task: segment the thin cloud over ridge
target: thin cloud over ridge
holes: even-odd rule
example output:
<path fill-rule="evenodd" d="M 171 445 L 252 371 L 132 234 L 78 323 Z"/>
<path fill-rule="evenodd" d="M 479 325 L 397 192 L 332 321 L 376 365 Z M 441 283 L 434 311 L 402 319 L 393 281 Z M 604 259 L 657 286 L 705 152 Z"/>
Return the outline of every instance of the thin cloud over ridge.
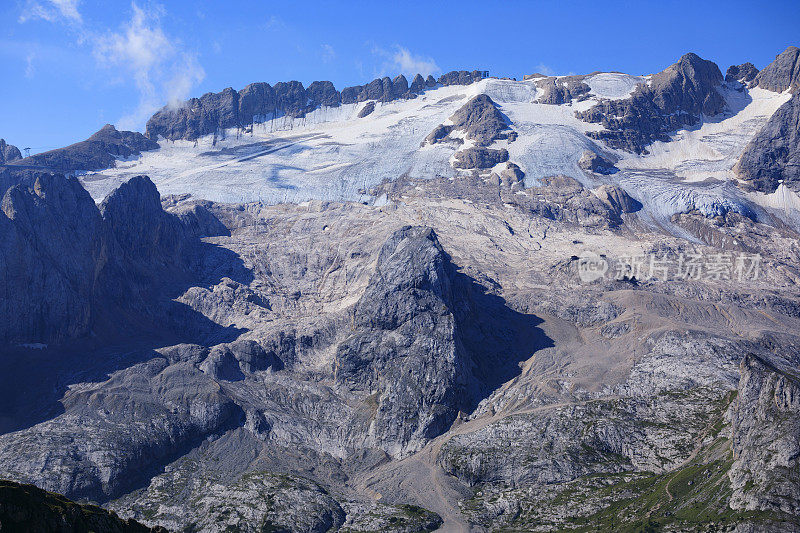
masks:
<path fill-rule="evenodd" d="M 393 50 L 387 50 L 378 46 L 374 46 L 372 50 L 373 55 L 383 58 L 383 62 L 380 67 L 378 74 L 380 76 L 389 74 L 394 75 L 400 73 L 409 76 L 413 76 L 418 73 L 424 76 L 435 74 L 442 71 L 433 58 L 414 54 L 407 48 L 399 45 L 395 45 Z"/>
<path fill-rule="evenodd" d="M 156 4 L 144 8 L 132 1 L 130 19 L 123 23 L 118 31 L 97 32 L 86 26 L 78 9 L 79 0 L 29 0 L 19 17 L 20 24 L 39 18 L 52 23 L 67 23 L 70 32 L 75 34 L 77 44 L 90 46 L 96 64 L 102 68 L 112 70 L 124 81 L 132 82 L 139 94 L 139 102 L 135 110 L 120 117 L 116 124 L 123 129 L 140 129 L 152 113 L 165 104 L 176 105 L 187 98 L 191 92 L 205 77 L 205 71 L 199 62 L 197 54 L 185 48 L 181 40 L 168 35 L 162 27 L 161 18 L 165 12 L 163 6 Z M 35 73 L 30 57 L 25 75 L 31 76 Z"/>

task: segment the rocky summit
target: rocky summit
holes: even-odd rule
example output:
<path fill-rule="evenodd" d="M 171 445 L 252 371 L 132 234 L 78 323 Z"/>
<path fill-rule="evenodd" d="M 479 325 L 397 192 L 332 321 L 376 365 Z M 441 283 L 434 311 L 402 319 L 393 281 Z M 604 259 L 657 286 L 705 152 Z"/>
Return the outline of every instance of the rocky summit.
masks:
<path fill-rule="evenodd" d="M 792 46 L 759 71 L 747 58 L 725 70 L 691 52 L 647 76 L 605 71 L 565 76 L 529 74 L 514 80 L 470 69 L 434 76 L 385 76 L 339 90 L 329 81 L 256 82 L 171 104 L 150 117 L 144 134 L 106 126 L 83 142 L 27 157 L 0 139 L 0 479 L 0 531 L 395 531 L 691 531 L 800 532 L 800 116 L 798 50 Z"/>

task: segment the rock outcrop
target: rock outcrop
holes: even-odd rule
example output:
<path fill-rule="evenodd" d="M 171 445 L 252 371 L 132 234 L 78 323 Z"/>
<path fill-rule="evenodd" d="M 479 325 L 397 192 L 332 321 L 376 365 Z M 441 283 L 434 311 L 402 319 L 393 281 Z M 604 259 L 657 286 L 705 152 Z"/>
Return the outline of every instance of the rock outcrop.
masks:
<path fill-rule="evenodd" d="M 6 143 L 5 139 L 0 139 L 0 165 L 8 163 L 22 158 L 20 150 L 15 146 Z"/>
<path fill-rule="evenodd" d="M 729 82 L 738 81 L 746 85 L 753 81 L 759 73 L 758 69 L 751 63 L 747 62 L 740 65 L 733 65 L 729 67 L 726 73 L 725 80 Z"/>
<path fill-rule="evenodd" d="M 483 78 L 483 74 L 479 71 L 475 70 L 470 72 L 471 71 L 452 71 L 439 76 L 438 83 L 443 86 L 456 85 L 468 85 L 481 80 Z"/>
<path fill-rule="evenodd" d="M 734 169 L 737 174 L 749 188 L 768 193 L 774 192 L 782 180 L 790 189 L 796 189 L 800 180 L 800 94 L 794 94 L 791 99 L 780 107 L 757 134 L 748 143 Z"/>
<path fill-rule="evenodd" d="M 796 372 L 796 366 L 770 362 L 755 355 L 749 355 L 743 358 L 740 367 L 740 379 L 738 395 L 731 409 L 732 435 L 735 458 L 729 474 L 733 491 L 731 498 L 731 508 L 753 511 L 780 511 L 797 516 L 800 512 L 800 377 Z"/>
<path fill-rule="evenodd" d="M 616 173 L 619 169 L 614 164 L 614 163 L 596 153 L 589 150 L 585 150 L 577 164 L 580 168 L 589 172 L 606 175 Z"/>
<path fill-rule="evenodd" d="M 507 149 L 493 149 L 478 147 L 474 147 L 459 151 L 455 155 L 455 159 L 453 166 L 458 169 L 489 169 L 500 163 L 508 161 L 509 155 Z"/>
<path fill-rule="evenodd" d="M 60 173 L 68 173 L 78 171 L 89 171 L 107 169 L 115 166 L 118 159 L 128 158 L 139 155 L 143 151 L 154 150 L 160 148 L 158 144 L 140 133 L 127 131 L 118 131 L 113 125 L 107 124 L 86 140 L 66 147 L 45 152 L 18 160 L 17 164 L 36 167 Z"/>
<path fill-rule="evenodd" d="M 488 95 L 482 93 L 472 98 L 450 117 L 451 124 L 437 126 L 426 138 L 423 144 L 434 144 L 445 141 L 454 141 L 460 143 L 462 139 L 450 136 L 454 132 L 462 133 L 464 138 L 474 141 L 475 147 L 485 147 L 500 139 L 507 139 L 512 140 L 513 136 L 505 116 L 499 111 L 498 107 Z"/>
<path fill-rule="evenodd" d="M 580 101 L 587 98 L 591 90 L 589 86 L 583 82 L 584 76 L 566 76 L 562 77 L 549 77 L 537 80 L 536 83 L 537 87 L 543 91 L 542 95 L 537 100 L 538 103 L 557 105 L 573 102 L 573 100 Z"/>
<path fill-rule="evenodd" d="M 683 127 L 695 125 L 705 116 L 711 116 L 721 113 L 725 108 L 725 101 L 717 89 L 723 78 L 719 68 L 713 62 L 702 59 L 695 54 L 689 53 L 680 58 L 679 62 L 652 76 L 648 83 L 637 86 L 632 95 L 627 99 L 602 101 L 588 110 L 575 114 L 579 119 L 589 122 L 602 124 L 605 129 L 586 133 L 591 137 L 603 141 L 611 147 L 644 154 L 648 145 L 655 141 L 669 141 L 668 133 Z"/>
<path fill-rule="evenodd" d="M 371 101 L 366 103 L 363 108 L 358 112 L 358 118 L 363 118 L 369 115 L 374 112 L 376 105 L 374 101 Z"/>
<path fill-rule="evenodd" d="M 406 227 L 393 234 L 381 248 L 375 273 L 353 312 L 354 334 L 339 346 L 334 369 L 336 380 L 374 395 L 376 406 L 369 432 L 376 445 L 397 456 L 419 448 L 429 439 L 444 432 L 454 420 L 459 410 L 466 410 L 472 401 L 468 393 L 470 364 L 458 337 L 453 290 L 453 269 L 433 230 L 421 227 Z"/>
<path fill-rule="evenodd" d="M 759 72 L 751 84 L 775 92 L 782 92 L 791 89 L 794 93 L 800 86 L 800 48 L 794 46 L 790 46 L 783 52 L 776 57 L 776 59 Z"/>

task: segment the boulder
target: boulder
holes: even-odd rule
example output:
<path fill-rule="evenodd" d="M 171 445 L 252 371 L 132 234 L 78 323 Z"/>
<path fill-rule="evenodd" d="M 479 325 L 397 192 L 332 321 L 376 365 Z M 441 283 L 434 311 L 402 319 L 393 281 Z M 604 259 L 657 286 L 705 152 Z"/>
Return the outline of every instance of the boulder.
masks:
<path fill-rule="evenodd" d="M 578 166 L 582 169 L 589 172 L 606 175 L 615 173 L 619 170 L 612 162 L 596 153 L 586 149 L 578 162 Z"/>

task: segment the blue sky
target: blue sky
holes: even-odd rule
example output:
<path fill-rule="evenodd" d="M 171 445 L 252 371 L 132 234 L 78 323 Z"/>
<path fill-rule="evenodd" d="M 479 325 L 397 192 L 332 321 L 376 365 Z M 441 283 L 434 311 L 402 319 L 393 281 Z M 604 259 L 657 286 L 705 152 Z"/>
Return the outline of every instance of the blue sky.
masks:
<path fill-rule="evenodd" d="M 245 0 L 149 0 L 1 0 L 0 5 L 0 135 L 10 143 L 40 151 L 84 139 L 106 123 L 142 131 L 148 115 L 167 102 L 231 86 L 238 89 L 253 81 L 330 80 L 338 87 L 365 83 L 380 75 L 429 71 L 435 74 L 457 69 L 488 69 L 492 75 L 517 76 L 536 71 L 559 74 L 612 70 L 643 74 L 661 70 L 689 50 L 716 62 L 724 72 L 730 64 L 751 61 L 760 69 L 789 45 L 800 45 L 800 3 L 796 0 L 772 2 L 673 1 L 641 2 L 583 1 L 438 2 L 434 0 L 397 2 L 280 2 Z"/>

